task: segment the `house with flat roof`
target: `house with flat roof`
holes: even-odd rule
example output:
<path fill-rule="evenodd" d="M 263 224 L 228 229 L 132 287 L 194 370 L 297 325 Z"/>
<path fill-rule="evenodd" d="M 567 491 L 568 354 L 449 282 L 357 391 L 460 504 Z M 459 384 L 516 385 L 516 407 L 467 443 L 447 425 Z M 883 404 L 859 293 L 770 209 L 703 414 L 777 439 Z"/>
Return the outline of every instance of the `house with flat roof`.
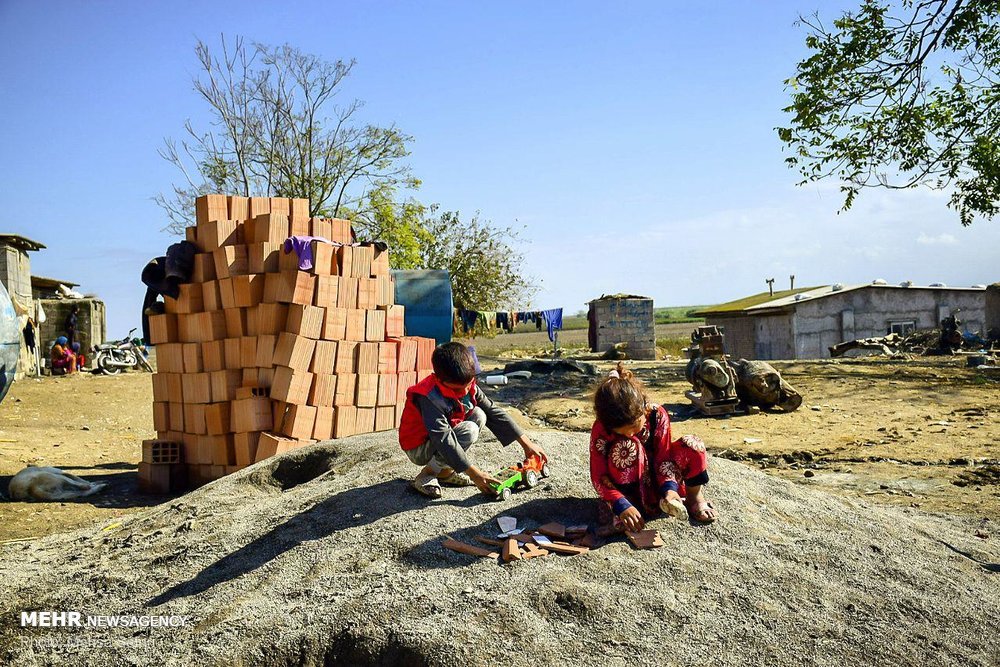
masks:
<path fill-rule="evenodd" d="M 775 359 L 809 359 L 830 357 L 829 347 L 841 342 L 862 338 L 883 336 L 893 332 L 905 335 L 915 330 L 939 327 L 942 319 L 957 313 L 963 330 L 985 333 L 987 286 L 951 287 L 938 283 L 926 286 L 915 285 L 908 281 L 892 286 L 882 279 L 870 283 L 849 285 L 839 284 L 762 293 L 703 309 L 696 314 L 706 318 L 706 323 L 724 327 L 727 353 L 737 358 L 766 360 Z"/>

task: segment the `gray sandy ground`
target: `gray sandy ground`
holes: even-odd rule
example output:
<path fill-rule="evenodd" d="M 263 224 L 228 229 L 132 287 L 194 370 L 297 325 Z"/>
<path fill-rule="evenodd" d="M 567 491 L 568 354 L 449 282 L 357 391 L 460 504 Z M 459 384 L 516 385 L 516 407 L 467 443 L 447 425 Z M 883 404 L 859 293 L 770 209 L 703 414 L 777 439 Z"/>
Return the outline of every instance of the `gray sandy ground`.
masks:
<path fill-rule="evenodd" d="M 668 547 L 642 553 L 617 540 L 577 557 L 552 556 L 504 565 L 447 551 L 439 545 L 446 534 L 471 543 L 476 535 L 495 536 L 497 515 L 512 515 L 525 527 L 556 520 L 570 524 L 595 521 L 595 504 L 587 473 L 587 434 L 542 432 L 532 435 L 553 458 L 553 476 L 536 489 L 517 492 L 506 504 L 485 500 L 472 489 L 447 489 L 444 498 L 429 502 L 407 488 L 414 471 L 389 433 L 319 444 L 267 461 L 121 521 L 0 547 L 0 664 L 35 665 L 495 665 L 640 664 L 755 665 L 1000 665 L 1000 549 L 997 538 L 978 539 L 979 522 L 854 502 L 774 478 L 734 462 L 712 459 L 711 495 L 723 518 L 707 528 L 668 520 L 654 521 Z M 80 611 L 85 614 L 190 615 L 191 623 L 181 628 L 21 628 L 20 612 L 26 610 Z M 487 440 L 472 450 L 487 470 L 512 463 L 520 452 Z"/>

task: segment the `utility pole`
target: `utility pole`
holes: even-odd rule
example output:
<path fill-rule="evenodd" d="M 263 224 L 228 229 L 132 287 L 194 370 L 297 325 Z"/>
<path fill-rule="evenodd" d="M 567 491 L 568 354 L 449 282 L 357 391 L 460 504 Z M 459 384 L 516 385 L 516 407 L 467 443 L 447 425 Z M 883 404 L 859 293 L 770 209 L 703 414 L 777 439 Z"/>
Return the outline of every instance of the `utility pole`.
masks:
<path fill-rule="evenodd" d="M 774 297 L 773 296 L 773 284 L 776 280 L 774 278 L 770 278 L 766 280 L 767 285 L 768 283 L 770 296 Z"/>

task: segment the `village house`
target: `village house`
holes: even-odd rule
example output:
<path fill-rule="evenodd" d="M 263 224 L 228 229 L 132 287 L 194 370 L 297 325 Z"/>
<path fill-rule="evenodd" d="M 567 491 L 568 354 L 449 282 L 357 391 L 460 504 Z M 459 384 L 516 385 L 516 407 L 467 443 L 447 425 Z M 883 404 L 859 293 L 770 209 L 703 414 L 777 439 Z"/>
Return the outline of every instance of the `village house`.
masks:
<path fill-rule="evenodd" d="M 85 296 L 73 291 L 77 283 L 31 275 L 29 252 L 35 252 L 47 248 L 44 244 L 16 234 L 0 234 L 0 280 L 10 295 L 18 321 L 17 330 L 21 332 L 29 316 L 35 320 L 37 328 L 35 336 L 43 366 L 47 360 L 47 351 L 58 336 L 62 335 L 65 319 L 74 305 L 78 307 L 78 338 L 84 351 L 106 339 L 106 320 L 105 303 L 91 296 Z M 21 377 L 27 372 L 34 372 L 35 359 L 28 351 L 22 338 L 19 358 L 15 378 Z"/>
<path fill-rule="evenodd" d="M 706 318 L 706 324 L 724 327 L 727 353 L 736 358 L 767 360 L 772 359 L 810 359 L 830 357 L 829 347 L 841 342 L 896 333 L 903 335 L 919 330 L 939 327 L 941 320 L 955 314 L 961 322 L 961 331 L 985 333 L 987 318 L 987 288 L 984 284 L 968 287 L 952 287 L 937 283 L 923 287 L 910 283 L 888 284 L 882 279 L 870 283 L 849 285 L 839 284 L 763 293 L 704 309 L 696 313 Z"/>

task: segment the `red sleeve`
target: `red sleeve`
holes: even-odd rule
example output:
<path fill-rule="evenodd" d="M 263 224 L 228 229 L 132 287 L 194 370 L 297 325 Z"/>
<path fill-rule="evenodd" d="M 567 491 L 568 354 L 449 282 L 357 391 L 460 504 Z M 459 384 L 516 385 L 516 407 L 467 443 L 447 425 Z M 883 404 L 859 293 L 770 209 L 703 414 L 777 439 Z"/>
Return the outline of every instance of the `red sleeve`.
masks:
<path fill-rule="evenodd" d="M 608 474 L 607 453 L 608 437 L 599 423 L 595 423 L 592 429 L 590 445 L 590 471 L 592 484 L 600 498 L 605 501 L 613 503 L 625 497 L 614 485 Z"/>

